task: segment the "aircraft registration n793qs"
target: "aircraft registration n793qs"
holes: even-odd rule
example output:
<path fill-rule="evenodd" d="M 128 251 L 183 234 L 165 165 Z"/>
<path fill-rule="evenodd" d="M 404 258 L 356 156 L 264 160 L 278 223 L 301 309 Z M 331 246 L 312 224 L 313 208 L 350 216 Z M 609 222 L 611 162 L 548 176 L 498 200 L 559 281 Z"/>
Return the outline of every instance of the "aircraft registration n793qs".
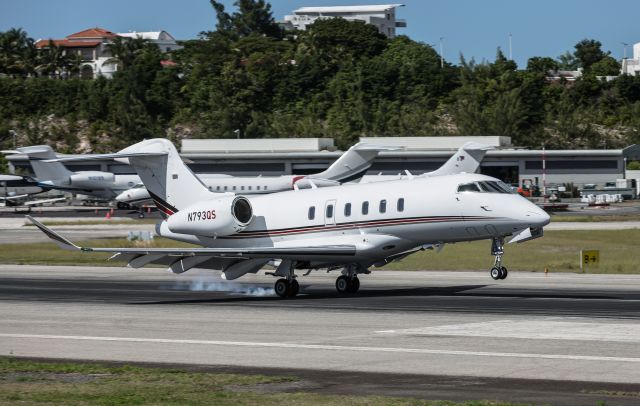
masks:
<path fill-rule="evenodd" d="M 369 268 L 383 265 L 421 250 L 440 247 L 447 243 L 484 239 L 491 240 L 495 262 L 490 275 L 495 279 L 505 279 L 507 270 L 502 264 L 504 238 L 511 237 L 511 242 L 522 242 L 542 236 L 543 228 L 551 220 L 546 213 L 495 178 L 476 174 L 459 174 L 289 191 L 265 195 L 248 196 L 210 192 L 182 161 L 172 143 L 164 139 L 154 139 L 141 142 L 108 157 L 130 163 L 137 171 L 165 219 L 156 228 L 158 235 L 172 239 L 197 244 L 203 248 L 98 248 L 80 247 L 30 217 L 31 221 L 63 248 L 88 252 L 109 252 L 136 268 L 152 263 L 166 264 L 173 273 L 181 273 L 193 268 L 222 270 L 222 277 L 230 281 L 248 273 L 255 273 L 267 265 L 275 266 L 275 292 L 282 297 L 295 296 L 299 290 L 296 271 L 321 269 L 342 270 L 335 287 L 342 293 L 355 293 L 360 285 L 358 275 L 369 273 Z"/>

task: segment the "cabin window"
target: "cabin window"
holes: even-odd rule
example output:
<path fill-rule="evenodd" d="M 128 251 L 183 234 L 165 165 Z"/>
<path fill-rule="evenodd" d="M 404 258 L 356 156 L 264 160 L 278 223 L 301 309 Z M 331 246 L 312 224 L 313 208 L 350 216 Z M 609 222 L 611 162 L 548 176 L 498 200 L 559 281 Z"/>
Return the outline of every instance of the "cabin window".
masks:
<path fill-rule="evenodd" d="M 481 181 L 467 184 L 459 185 L 458 192 L 474 192 L 491 193 L 510 194 L 514 193 L 511 188 L 511 187 L 500 181 Z"/>
<path fill-rule="evenodd" d="M 265 191 L 269 188 L 265 185 L 264 188 Z"/>
<path fill-rule="evenodd" d="M 217 186 L 216 189 L 218 191 L 220 191 L 221 188 L 219 187 L 221 186 Z"/>
<path fill-rule="evenodd" d="M 227 191 L 228 190 L 228 186 L 224 186 L 224 190 Z"/>
<path fill-rule="evenodd" d="M 333 216 L 333 211 L 334 207 L 331 203 L 330 205 L 327 205 L 326 210 L 326 218 L 332 218 Z"/>
<path fill-rule="evenodd" d="M 241 190 L 243 190 L 244 192 L 245 188 L 244 186 L 243 186 L 241 186 Z"/>
<path fill-rule="evenodd" d="M 471 183 L 467 184 L 463 184 L 458 186 L 458 192 L 480 192 L 480 190 L 478 186 L 474 183 Z"/>
<path fill-rule="evenodd" d="M 399 212 L 403 212 L 404 210 L 404 198 L 399 198 L 397 202 L 397 211 Z"/>
<path fill-rule="evenodd" d="M 257 186 L 257 190 L 261 190 L 261 186 Z"/>
<path fill-rule="evenodd" d="M 236 190 L 236 186 L 233 186 L 232 190 L 233 189 L 235 192 Z"/>
<path fill-rule="evenodd" d="M 379 212 L 381 213 L 385 213 L 386 211 L 387 201 L 385 200 L 381 200 L 379 204 Z"/>
<path fill-rule="evenodd" d="M 351 203 L 346 203 L 344 209 L 344 213 L 345 217 L 347 217 L 351 216 Z"/>
<path fill-rule="evenodd" d="M 209 186 L 208 189 L 210 191 L 212 191 L 212 186 Z"/>
<path fill-rule="evenodd" d="M 248 190 L 251 191 L 252 190 L 252 186 L 248 186 Z"/>
<path fill-rule="evenodd" d="M 310 220 L 314 220 L 315 216 L 315 206 L 310 206 L 308 212 L 308 219 Z"/>
<path fill-rule="evenodd" d="M 363 215 L 367 215 L 369 211 L 369 203 L 370 202 L 366 201 L 362 203 L 362 213 Z"/>

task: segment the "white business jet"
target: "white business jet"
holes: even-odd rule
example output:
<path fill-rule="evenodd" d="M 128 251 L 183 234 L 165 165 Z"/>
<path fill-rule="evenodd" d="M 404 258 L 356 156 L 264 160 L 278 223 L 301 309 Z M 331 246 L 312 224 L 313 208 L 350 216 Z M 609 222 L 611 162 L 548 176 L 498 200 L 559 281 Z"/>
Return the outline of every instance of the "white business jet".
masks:
<path fill-rule="evenodd" d="M 21 148 L 2 152 L 6 154 L 23 154 L 27 155 L 41 187 L 62 190 L 91 196 L 103 199 L 115 199 L 119 208 L 138 206 L 152 200 L 137 175 L 118 174 L 100 171 L 86 171 L 74 172 L 69 170 L 60 162 L 56 160 L 57 156 L 50 146 L 42 145 Z M 327 169 L 322 172 L 305 176 L 296 175 L 239 177 L 220 174 L 199 174 L 198 176 L 211 192 L 229 192 L 247 194 L 262 194 L 302 188 L 317 187 L 333 186 L 361 178 L 370 167 L 380 151 L 400 149 L 396 147 L 388 147 L 359 143 L 349 149 Z M 92 160 L 92 154 L 67 160 L 80 161 Z"/>
<path fill-rule="evenodd" d="M 495 279 L 504 279 L 508 271 L 502 264 L 504 238 L 511 236 L 511 242 L 522 242 L 543 236 L 543 228 L 551 220 L 545 212 L 519 195 L 511 193 L 510 188 L 497 179 L 477 174 L 446 175 L 334 187 L 302 189 L 265 195 L 244 195 L 212 193 L 184 164 L 172 143 L 165 139 L 154 139 L 141 142 L 114 154 L 103 156 L 123 161 L 128 161 L 136 170 L 166 219 L 157 225 L 157 233 L 163 237 L 196 244 L 203 248 L 98 248 L 80 247 L 30 217 L 31 221 L 63 248 L 85 252 L 110 252 L 117 258 L 126 260 L 130 267 L 138 268 L 150 263 L 166 264 L 173 273 L 181 273 L 193 268 L 221 270 L 223 278 L 231 280 L 248 273 L 255 273 L 268 264 L 276 266 L 275 292 L 282 297 L 294 296 L 299 292 L 296 271 L 317 269 L 342 270 L 335 287 L 341 293 L 356 292 L 360 285 L 358 275 L 369 273 L 370 266 L 381 266 L 415 252 L 453 242 L 487 239 L 492 241 L 492 253 L 496 258 L 490 275 Z"/>
<path fill-rule="evenodd" d="M 264 194 L 302 188 L 335 186 L 360 179 L 368 170 L 380 151 L 401 149 L 397 147 L 388 147 L 363 143 L 358 143 L 344 153 L 327 169 L 318 173 L 307 175 L 255 176 L 246 176 L 240 177 L 221 174 L 197 174 L 210 191 L 223 193 L 227 192 L 238 193 L 245 195 Z M 124 191 L 115 198 L 119 205 L 125 205 L 131 207 L 153 202 L 151 196 L 141 182 L 133 188 Z"/>
<path fill-rule="evenodd" d="M 112 199 L 121 192 L 136 185 L 140 180 L 137 175 L 122 175 L 101 171 L 81 171 L 75 172 L 68 169 L 60 162 L 45 162 L 48 160 L 58 158 L 54 150 L 48 145 L 24 147 L 1 152 L 5 154 L 23 154 L 27 155 L 36 177 L 38 186 L 48 189 L 56 189 L 90 196 L 101 199 Z"/>

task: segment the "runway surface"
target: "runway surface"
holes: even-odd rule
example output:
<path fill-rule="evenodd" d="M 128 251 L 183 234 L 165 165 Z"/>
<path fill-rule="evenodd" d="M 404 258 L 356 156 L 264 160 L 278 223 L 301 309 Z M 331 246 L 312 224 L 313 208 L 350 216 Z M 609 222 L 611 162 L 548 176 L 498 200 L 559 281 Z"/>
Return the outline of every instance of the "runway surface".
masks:
<path fill-rule="evenodd" d="M 519 401 L 545 400 L 552 404 L 594 404 L 597 399 L 606 399 L 608 404 L 638 404 L 640 396 L 640 276 L 511 273 L 506 281 L 495 282 L 484 272 L 378 272 L 362 277 L 360 294 L 340 297 L 332 286 L 335 275 L 316 274 L 300 278 L 303 293 L 295 299 L 281 300 L 272 295 L 273 278 L 261 275 L 226 283 L 210 272 L 196 271 L 178 276 L 156 269 L 133 270 L 124 268 L 28 266 L 0 265 L 0 354 L 31 357 L 147 362 L 212 366 L 234 370 L 293 372 L 306 379 L 312 390 L 327 390 L 334 393 L 349 390 L 364 393 L 385 393 L 457 400 L 486 398 Z M 337 384 L 344 378 L 348 386 Z"/>

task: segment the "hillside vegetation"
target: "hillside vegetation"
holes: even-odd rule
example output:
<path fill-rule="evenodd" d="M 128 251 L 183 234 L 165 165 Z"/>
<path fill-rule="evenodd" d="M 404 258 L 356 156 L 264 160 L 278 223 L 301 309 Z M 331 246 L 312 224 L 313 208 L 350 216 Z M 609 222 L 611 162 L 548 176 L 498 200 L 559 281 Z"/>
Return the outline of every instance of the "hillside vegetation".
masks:
<path fill-rule="evenodd" d="M 119 40 L 111 46 L 121 68 L 113 79 L 77 79 L 80 61 L 65 55 L 53 46 L 38 51 L 26 32 L 15 28 L 0 34 L 0 147 L 11 147 L 11 128 L 16 131 L 20 145 L 49 143 L 62 152 L 94 152 L 113 151 L 144 138 L 165 136 L 174 140 L 185 137 L 235 137 L 238 129 L 241 137 L 334 137 L 339 147 L 346 148 L 362 136 L 509 135 L 518 146 L 557 148 L 608 148 L 625 146 L 640 141 L 640 77 L 621 76 L 607 83 L 595 76 L 617 74 L 619 63 L 603 50 L 599 41 L 585 40 L 575 45 L 575 50 L 558 58 L 542 57 L 531 58 L 526 67 L 519 67 L 498 49 L 494 62 L 479 63 L 462 58 L 457 65 L 446 62 L 442 68 L 439 54 L 429 45 L 401 36 L 389 40 L 370 25 L 338 19 L 317 21 L 305 32 L 283 32 L 273 20 L 269 4 L 261 0 L 239 0 L 232 14 L 216 1 L 211 1 L 218 23 L 198 38 L 183 42 L 184 49 L 163 56 L 154 46 L 139 40 Z M 584 76 L 575 82 L 549 82 L 545 78 L 549 70 L 584 68 Z M 177 64 L 163 67 L 160 61 L 170 57 Z"/>

